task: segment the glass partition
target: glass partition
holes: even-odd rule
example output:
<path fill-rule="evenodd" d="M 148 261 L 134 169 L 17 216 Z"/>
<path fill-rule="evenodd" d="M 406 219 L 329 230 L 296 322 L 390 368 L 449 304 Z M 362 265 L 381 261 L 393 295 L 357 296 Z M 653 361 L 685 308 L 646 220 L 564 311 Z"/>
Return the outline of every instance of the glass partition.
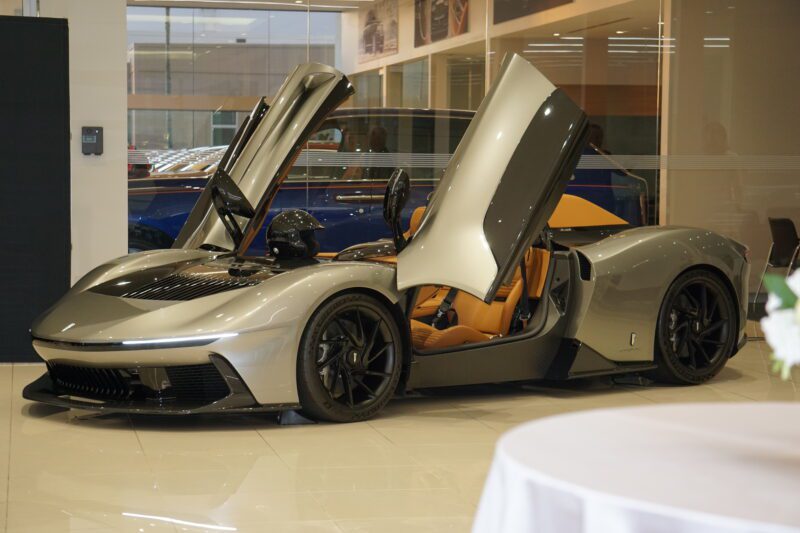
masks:
<path fill-rule="evenodd" d="M 387 105 L 391 107 L 416 108 L 429 108 L 429 66 L 428 57 L 404 63 L 386 66 L 386 83 Z"/>
<path fill-rule="evenodd" d="M 800 4 L 789 0 L 738 1 L 705 0 L 665 0 L 664 41 L 669 44 L 669 52 L 665 54 L 662 89 L 664 107 L 661 142 L 663 172 L 662 181 L 664 222 L 708 228 L 732 237 L 750 247 L 752 260 L 750 287 L 754 297 L 766 263 L 772 241 L 769 218 L 786 218 L 800 224 L 800 135 L 800 109 L 797 104 L 797 87 L 800 80 L 800 60 L 794 52 L 800 45 L 800 37 L 795 28 L 800 12 Z M 764 305 L 753 310 L 760 314 Z"/>
<path fill-rule="evenodd" d="M 633 0 L 622 5 L 599 2 L 592 8 L 579 9 L 575 6 L 566 6 L 559 10 L 569 14 L 557 21 L 547 20 L 544 16 L 559 9 L 547 10 L 518 19 L 547 21 L 540 24 L 517 24 L 521 30 L 502 32 L 503 26 L 512 26 L 512 22 L 495 26 L 491 31 L 489 58 L 491 78 L 496 76 L 504 55 L 511 53 L 520 53 L 585 110 L 591 121 L 590 145 L 586 149 L 567 192 L 586 198 L 635 225 L 652 224 L 658 220 L 657 207 L 658 177 L 659 101 L 658 97 L 660 54 L 661 47 L 659 38 L 660 0 Z M 506 19 L 512 11 L 510 2 L 505 2 L 501 19 Z"/>
<path fill-rule="evenodd" d="M 309 13 L 305 10 L 257 10 L 130 6 L 128 10 L 128 33 L 129 111 L 133 124 L 129 131 L 129 145 L 138 149 L 184 149 L 225 143 L 230 140 L 231 131 L 261 96 L 274 94 L 289 72 L 298 64 L 310 60 L 335 65 L 340 32 L 338 12 Z"/>
<path fill-rule="evenodd" d="M 800 194 L 796 91 L 798 35 L 793 24 L 800 16 L 800 3 L 793 0 L 382 0 L 369 2 L 334 0 L 323 4 L 271 5 L 269 9 L 223 9 L 129 6 L 129 135 L 132 184 L 154 170 L 149 158 L 168 158 L 159 168 L 213 169 L 213 145 L 224 145 L 259 96 L 273 94 L 293 66 L 308 59 L 335 65 L 351 78 L 357 94 L 322 129 L 298 161 L 291 180 L 296 194 L 278 206 L 314 209 L 334 227 L 345 228 L 333 218 L 368 221 L 363 230 L 330 231 L 326 251 L 388 233 L 379 216 L 385 176 L 399 166 L 409 169 L 420 185 L 409 209 L 423 206 L 470 118 L 486 94 L 506 53 L 521 53 L 587 112 L 592 122 L 591 139 L 568 190 L 617 214 L 633 225 L 668 223 L 709 228 L 739 240 L 752 248 L 751 292 L 755 292 L 771 245 L 768 218 L 800 219 L 792 200 Z M 160 198 L 132 188 L 132 199 L 174 214 Z M 147 217 L 132 212 L 131 220 L 150 231 Z M 162 241 L 168 243 L 173 227 L 159 222 Z M 204 183 L 202 175 L 188 185 L 195 191 Z M 170 224 L 177 225 L 181 217 L 170 215 Z"/>

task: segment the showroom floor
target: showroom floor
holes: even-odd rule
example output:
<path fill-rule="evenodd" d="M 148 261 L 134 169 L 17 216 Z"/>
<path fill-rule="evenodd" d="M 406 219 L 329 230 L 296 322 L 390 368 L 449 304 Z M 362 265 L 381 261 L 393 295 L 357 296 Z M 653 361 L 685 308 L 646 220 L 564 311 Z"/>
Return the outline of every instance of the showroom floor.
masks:
<path fill-rule="evenodd" d="M 468 531 L 497 437 L 508 428 L 525 421 L 569 411 L 660 402 L 796 400 L 799 380 L 784 382 L 769 372 L 769 350 L 763 341 L 753 341 L 711 384 L 692 388 L 648 386 L 597 379 L 558 385 L 492 386 L 440 391 L 393 401 L 381 417 L 366 423 L 344 425 L 278 426 L 274 420 L 262 416 L 175 418 L 97 416 L 84 412 L 69 412 L 29 403 L 20 397 L 21 388 L 43 371 L 42 365 L 0 365 L 0 529 L 10 532 L 107 531 L 156 532 L 162 531 L 321 532 Z"/>

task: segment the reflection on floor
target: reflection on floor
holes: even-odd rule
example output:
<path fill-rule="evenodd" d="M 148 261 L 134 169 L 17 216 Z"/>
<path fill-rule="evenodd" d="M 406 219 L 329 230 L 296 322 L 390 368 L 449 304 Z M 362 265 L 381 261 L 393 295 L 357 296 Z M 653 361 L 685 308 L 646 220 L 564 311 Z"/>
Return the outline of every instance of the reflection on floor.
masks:
<path fill-rule="evenodd" d="M 11 532 L 108 531 L 155 532 L 161 531 L 320 532 L 468 531 L 496 440 L 502 431 L 527 420 L 577 410 L 658 402 L 800 400 L 800 374 L 786 383 L 769 373 L 768 347 L 760 341 L 749 344 L 711 384 L 690 388 L 642 386 L 599 379 L 557 385 L 491 386 L 433 392 L 392 402 L 381 418 L 361 424 L 282 427 L 262 416 L 234 417 L 168 418 L 111 416 L 99 417 L 83 412 L 67 412 L 29 403 L 20 397 L 21 388 L 41 373 L 42 365 L 0 365 L 0 530 Z"/>

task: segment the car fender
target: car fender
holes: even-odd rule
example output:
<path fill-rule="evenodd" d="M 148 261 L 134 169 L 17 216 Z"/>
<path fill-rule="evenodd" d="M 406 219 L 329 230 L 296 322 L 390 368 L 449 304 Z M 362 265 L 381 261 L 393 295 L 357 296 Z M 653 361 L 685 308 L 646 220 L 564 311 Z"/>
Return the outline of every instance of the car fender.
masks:
<path fill-rule="evenodd" d="M 259 403 L 266 404 L 298 403 L 296 375 L 298 350 L 305 327 L 315 311 L 327 300 L 340 293 L 352 290 L 366 290 L 376 292 L 394 304 L 400 299 L 395 288 L 395 270 L 391 266 L 378 263 L 333 261 L 301 268 L 281 274 L 258 286 L 248 289 L 246 293 L 213 310 L 213 317 L 225 312 L 242 315 L 230 322 L 232 330 L 240 332 L 241 341 L 227 343 L 217 352 L 232 363 Z"/>
<path fill-rule="evenodd" d="M 668 288 L 680 274 L 690 268 L 703 267 L 721 274 L 733 291 L 739 310 L 739 339 L 743 334 L 746 317 L 747 281 L 749 266 L 733 241 L 711 231 L 680 227 L 644 227 L 624 231 L 597 242 L 576 248 L 581 266 L 581 280 L 578 287 L 578 306 L 574 309 L 567 335 L 580 341 L 601 355 L 615 362 L 633 362 L 652 361 L 654 357 L 656 326 L 661 305 Z"/>

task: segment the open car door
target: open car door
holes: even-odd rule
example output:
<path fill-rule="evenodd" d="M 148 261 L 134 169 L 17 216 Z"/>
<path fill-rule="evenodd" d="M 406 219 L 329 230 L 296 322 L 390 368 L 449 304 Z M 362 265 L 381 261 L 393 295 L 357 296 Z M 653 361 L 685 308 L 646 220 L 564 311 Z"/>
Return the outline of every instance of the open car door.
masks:
<path fill-rule="evenodd" d="M 493 300 L 498 289 L 512 274 L 527 249 L 543 229 L 564 191 L 578 161 L 588 133 L 588 121 L 584 112 L 523 57 L 515 54 L 505 58 L 501 71 L 468 128 L 433 195 L 416 234 L 407 246 L 398 254 L 397 285 L 400 290 L 422 285 L 443 285 L 462 290 L 488 302 Z"/>
<path fill-rule="evenodd" d="M 219 165 L 216 173 L 208 182 L 176 240 L 172 248 L 199 248 L 243 252 L 247 249 L 264 222 L 269 206 L 297 156 L 309 137 L 326 116 L 355 91 L 345 75 L 331 67 L 314 63 L 301 64 L 292 72 L 276 94 L 270 106 L 263 100 L 258 103 L 237 134 Z"/>

